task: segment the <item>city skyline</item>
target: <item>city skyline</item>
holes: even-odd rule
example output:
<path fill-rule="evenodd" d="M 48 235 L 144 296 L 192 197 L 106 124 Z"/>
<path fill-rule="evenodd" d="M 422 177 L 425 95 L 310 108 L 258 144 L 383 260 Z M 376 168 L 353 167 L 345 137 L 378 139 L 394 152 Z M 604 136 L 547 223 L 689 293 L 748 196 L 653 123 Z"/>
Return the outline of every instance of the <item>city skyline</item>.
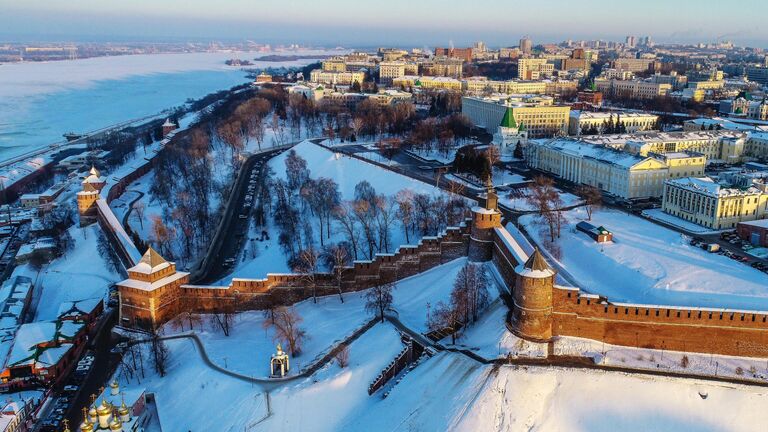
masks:
<path fill-rule="evenodd" d="M 627 35 L 651 35 L 655 41 L 663 43 L 713 42 L 727 40 L 743 46 L 768 47 L 768 35 L 760 31 L 760 20 L 768 11 L 768 4 L 754 0 L 740 1 L 740 8 L 722 8 L 713 0 L 668 3 L 658 0 L 650 0 L 629 11 L 623 6 L 600 0 L 586 0 L 575 6 L 562 0 L 540 2 L 535 9 L 523 4 L 491 0 L 465 8 L 431 0 L 414 4 L 401 0 L 388 1 L 386 8 L 379 5 L 363 5 L 347 0 L 332 0 L 320 3 L 301 1 L 255 4 L 241 0 L 228 0 L 225 7 L 198 0 L 187 1 L 167 0 L 159 4 L 145 0 L 116 4 L 87 0 L 76 0 L 65 3 L 43 0 L 21 4 L 5 0 L 0 0 L 0 10 L 6 11 L 0 17 L 0 41 L 45 41 L 66 40 L 83 41 L 130 40 L 145 41 L 235 39 L 251 39 L 257 42 L 368 46 L 387 45 L 464 45 L 482 39 L 490 46 L 514 46 L 521 35 L 530 35 L 536 43 L 557 42 L 568 39 L 599 39 L 620 41 Z M 753 12 L 747 15 L 739 13 L 746 8 Z"/>

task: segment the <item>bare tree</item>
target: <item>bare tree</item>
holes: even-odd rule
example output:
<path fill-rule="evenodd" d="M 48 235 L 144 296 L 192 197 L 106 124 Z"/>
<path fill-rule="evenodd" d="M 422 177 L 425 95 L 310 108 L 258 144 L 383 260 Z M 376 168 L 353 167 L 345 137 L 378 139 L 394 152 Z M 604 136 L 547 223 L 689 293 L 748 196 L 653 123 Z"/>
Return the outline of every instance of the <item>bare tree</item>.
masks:
<path fill-rule="evenodd" d="M 150 342 L 153 364 L 156 371 L 161 377 L 165 376 L 167 372 L 167 361 L 169 356 L 169 352 L 162 339 L 161 340 L 162 335 L 160 329 L 155 329 L 151 335 Z"/>
<path fill-rule="evenodd" d="M 350 259 L 348 248 L 343 244 L 339 244 L 329 248 L 324 255 L 324 259 L 327 265 L 333 272 L 339 296 L 341 303 L 344 303 L 342 292 L 342 282 L 344 270 L 349 263 Z"/>
<path fill-rule="evenodd" d="M 307 287 L 311 289 L 314 303 L 317 303 L 317 274 L 320 255 L 319 251 L 313 247 L 310 247 L 299 252 L 298 257 L 298 262 L 293 270 L 301 274 L 301 279 Z"/>
<path fill-rule="evenodd" d="M 352 248 L 352 251 L 355 259 L 358 259 L 358 246 L 360 239 L 360 233 L 358 227 L 357 219 L 351 202 L 347 202 L 336 206 L 333 211 L 333 216 L 340 226 Z"/>
<path fill-rule="evenodd" d="M 602 195 L 601 191 L 597 188 L 593 186 L 589 185 L 580 185 L 576 190 L 577 195 L 584 199 L 585 203 L 585 209 L 587 213 L 587 217 L 591 222 L 592 216 L 594 211 L 601 206 L 602 202 Z"/>
<path fill-rule="evenodd" d="M 137 201 L 133 204 L 132 208 L 135 213 L 136 213 L 137 217 L 139 220 L 142 231 L 143 229 L 143 223 L 146 207 L 143 201 Z"/>
<path fill-rule="evenodd" d="M 402 224 L 406 239 L 406 243 L 410 243 L 409 232 L 412 229 L 414 220 L 414 206 L 413 201 L 414 193 L 409 189 L 403 189 L 397 193 L 395 199 L 397 203 L 397 212 L 396 214 Z"/>
<path fill-rule="evenodd" d="M 393 297 L 392 292 L 395 287 L 395 282 L 387 282 L 374 287 L 366 291 L 365 296 L 365 310 L 371 313 L 378 315 L 381 321 L 384 322 L 384 315 L 386 310 L 390 308 L 393 302 Z"/>
<path fill-rule="evenodd" d="M 560 235 L 560 229 L 563 223 L 563 217 L 561 211 L 563 204 L 559 192 L 554 186 L 554 181 L 550 178 L 543 176 L 537 176 L 529 189 L 530 193 L 527 200 L 536 210 L 548 228 L 549 232 L 550 241 L 554 242 Z"/>
<path fill-rule="evenodd" d="M 346 368 L 349 364 L 349 349 L 347 345 L 342 345 L 335 355 L 335 359 L 337 363 L 340 368 Z"/>
<path fill-rule="evenodd" d="M 264 327 L 268 329 L 273 328 L 275 332 L 275 340 L 286 343 L 292 356 L 296 356 L 300 354 L 304 342 L 308 337 L 305 330 L 300 327 L 303 320 L 294 308 L 281 307 L 276 310 L 274 320 L 264 322 Z"/>
<path fill-rule="evenodd" d="M 212 326 L 220 329 L 225 336 L 229 336 L 234 323 L 235 311 L 233 303 L 237 302 L 229 299 L 216 299 L 218 303 L 215 308 L 209 319 Z"/>
<path fill-rule="evenodd" d="M 451 302 L 454 308 L 459 312 L 461 321 L 466 325 L 477 321 L 480 312 L 488 305 L 489 301 L 488 284 L 489 282 L 483 269 L 480 265 L 472 263 L 468 263 L 460 269 L 454 282 L 454 287 L 451 294 Z"/>
<path fill-rule="evenodd" d="M 461 328 L 461 324 L 459 319 L 460 313 L 456 307 L 450 303 L 447 304 L 441 301 L 432 309 L 428 312 L 427 327 L 432 331 L 446 331 L 450 333 L 452 338 L 452 344 L 455 344 L 459 332 Z"/>

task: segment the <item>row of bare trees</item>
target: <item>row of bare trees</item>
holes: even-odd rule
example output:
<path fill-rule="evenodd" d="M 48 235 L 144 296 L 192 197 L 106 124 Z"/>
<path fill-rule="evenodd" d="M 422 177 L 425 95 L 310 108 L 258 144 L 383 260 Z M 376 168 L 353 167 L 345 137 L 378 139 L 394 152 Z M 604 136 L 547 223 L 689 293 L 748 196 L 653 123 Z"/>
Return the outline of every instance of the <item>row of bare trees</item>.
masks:
<path fill-rule="evenodd" d="M 448 303 L 440 301 L 433 310 L 428 304 L 427 319 L 427 327 L 433 331 L 447 331 L 451 334 L 454 345 L 461 329 L 476 322 L 484 309 L 488 306 L 490 299 L 488 290 L 489 280 L 481 264 L 467 263 L 461 268 L 456 277 Z"/>

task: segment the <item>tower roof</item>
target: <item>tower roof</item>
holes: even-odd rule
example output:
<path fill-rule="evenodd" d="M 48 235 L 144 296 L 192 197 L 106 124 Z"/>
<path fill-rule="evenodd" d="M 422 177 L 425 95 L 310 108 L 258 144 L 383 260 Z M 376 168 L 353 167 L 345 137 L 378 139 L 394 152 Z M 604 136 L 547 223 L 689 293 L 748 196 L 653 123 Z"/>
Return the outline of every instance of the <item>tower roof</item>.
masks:
<path fill-rule="evenodd" d="M 167 262 L 161 255 L 150 246 L 141 259 L 139 263 L 144 263 L 149 264 L 153 268 L 158 266 Z"/>
<path fill-rule="evenodd" d="M 99 177 L 100 175 L 100 173 L 98 169 L 97 170 L 93 164 L 89 172 L 89 174 Z"/>
<path fill-rule="evenodd" d="M 512 128 L 516 128 L 518 127 L 515 119 L 510 108 L 508 108 L 505 113 L 500 125 L 503 127 Z"/>
<path fill-rule="evenodd" d="M 555 272 L 546 261 L 538 248 L 535 248 L 533 252 L 525 263 L 519 266 L 515 269 L 516 273 L 522 276 L 534 278 L 544 278 L 554 276 Z"/>
<path fill-rule="evenodd" d="M 524 268 L 531 270 L 538 271 L 542 271 L 551 270 L 551 268 L 543 257 L 538 248 L 535 248 L 533 253 L 525 263 Z"/>
<path fill-rule="evenodd" d="M 163 269 L 170 265 L 160 254 L 151 247 L 150 246 L 136 265 L 128 270 L 133 272 L 147 274 L 151 274 Z"/>

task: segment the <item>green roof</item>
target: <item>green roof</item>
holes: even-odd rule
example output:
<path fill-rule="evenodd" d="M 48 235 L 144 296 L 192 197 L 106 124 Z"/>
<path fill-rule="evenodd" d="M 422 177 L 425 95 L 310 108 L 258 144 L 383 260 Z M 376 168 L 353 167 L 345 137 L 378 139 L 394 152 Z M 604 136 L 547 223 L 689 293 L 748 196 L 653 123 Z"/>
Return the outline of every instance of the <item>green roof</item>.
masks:
<path fill-rule="evenodd" d="M 512 113 L 512 109 L 508 108 L 505 113 L 500 125 L 503 127 L 512 128 L 516 128 L 518 127 L 516 122 Z"/>

